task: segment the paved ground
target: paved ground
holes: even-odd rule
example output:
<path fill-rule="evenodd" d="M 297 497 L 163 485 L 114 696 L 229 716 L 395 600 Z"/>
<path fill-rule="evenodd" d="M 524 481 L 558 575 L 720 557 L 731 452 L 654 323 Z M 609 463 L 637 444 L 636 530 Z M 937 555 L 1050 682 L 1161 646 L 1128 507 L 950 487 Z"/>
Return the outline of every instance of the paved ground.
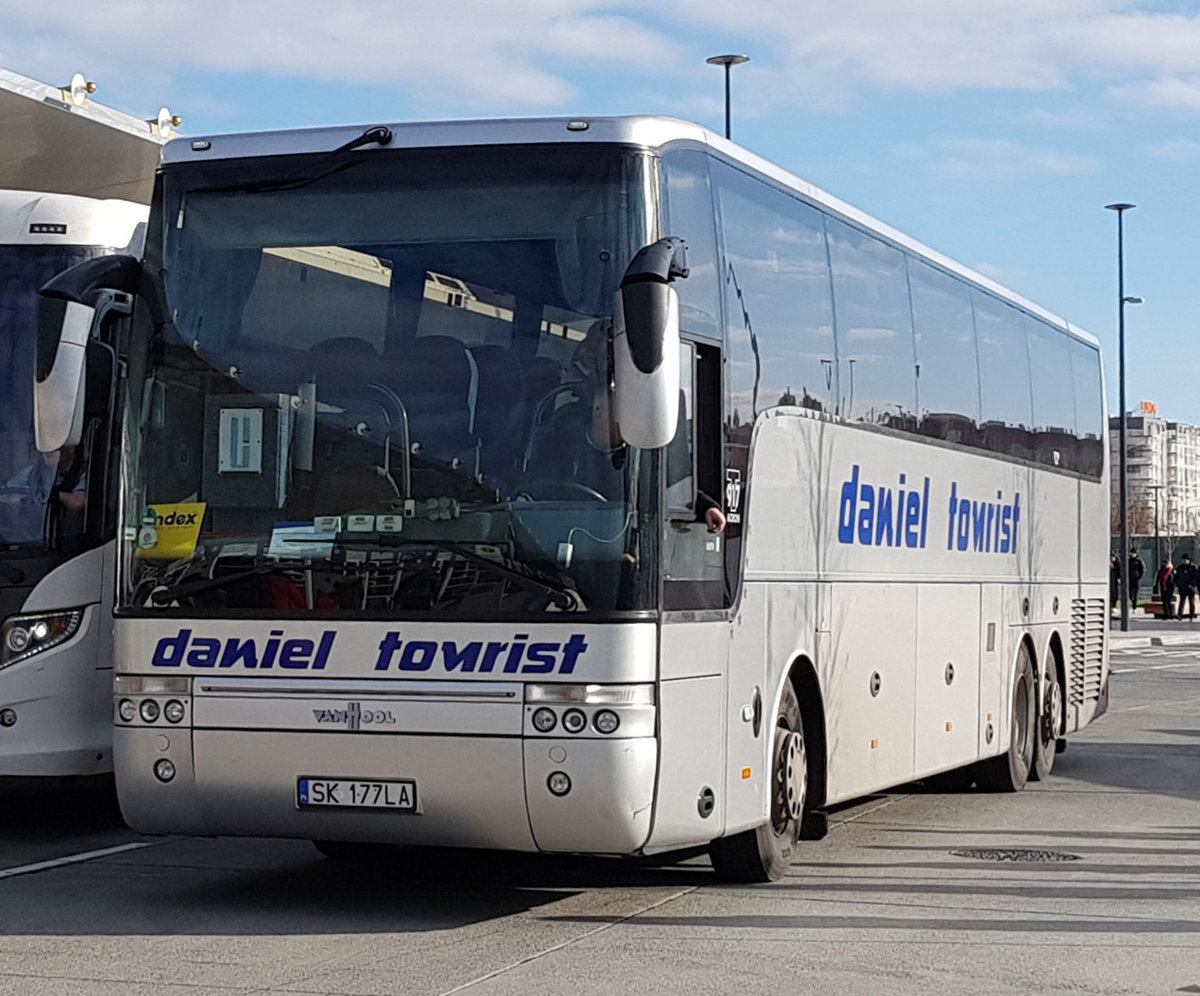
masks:
<path fill-rule="evenodd" d="M 1014 796 L 936 794 L 915 786 L 844 809 L 826 840 L 808 845 L 784 882 L 757 888 L 719 886 L 702 857 L 678 868 L 473 854 L 422 854 L 381 866 L 347 867 L 322 859 L 305 843 L 192 839 L 140 840 L 123 828 L 102 787 L 0 793 L 0 994 L 110 996 L 233 994 L 591 994 L 656 993 L 987 994 L 1200 992 L 1200 626 L 1196 646 L 1148 645 L 1152 632 L 1130 633 L 1115 654 L 1111 711 L 1060 755 L 1052 779 Z M 69 865 L 54 860 L 121 847 L 135 847 Z"/>

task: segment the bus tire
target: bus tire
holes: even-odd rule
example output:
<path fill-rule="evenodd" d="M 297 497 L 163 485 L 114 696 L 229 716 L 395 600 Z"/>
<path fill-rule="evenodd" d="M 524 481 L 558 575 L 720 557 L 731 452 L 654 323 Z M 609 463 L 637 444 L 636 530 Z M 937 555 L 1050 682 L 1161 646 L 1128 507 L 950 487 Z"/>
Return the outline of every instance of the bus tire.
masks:
<path fill-rule="evenodd" d="M 1015 792 L 1023 788 L 1030 774 L 1037 736 L 1037 698 L 1034 686 L 1032 665 L 1027 645 L 1022 643 L 1017 658 L 1013 684 L 1010 741 L 1008 750 L 1002 755 L 979 762 L 975 772 L 976 785 L 982 790 L 996 792 Z"/>
<path fill-rule="evenodd" d="M 710 846 L 710 855 L 716 875 L 725 881 L 748 882 L 776 881 L 784 876 L 793 860 L 807 804 L 808 773 L 804 734 L 799 705 L 794 689 L 789 681 L 785 684 L 775 725 L 771 779 L 771 815 L 768 822 L 758 827 L 716 840 Z"/>
<path fill-rule="evenodd" d="M 1052 654 L 1048 659 L 1043 680 L 1035 741 L 1034 762 L 1029 776 L 1034 780 L 1041 781 L 1048 777 L 1053 767 L 1063 723 L 1062 691 L 1056 659 Z"/>

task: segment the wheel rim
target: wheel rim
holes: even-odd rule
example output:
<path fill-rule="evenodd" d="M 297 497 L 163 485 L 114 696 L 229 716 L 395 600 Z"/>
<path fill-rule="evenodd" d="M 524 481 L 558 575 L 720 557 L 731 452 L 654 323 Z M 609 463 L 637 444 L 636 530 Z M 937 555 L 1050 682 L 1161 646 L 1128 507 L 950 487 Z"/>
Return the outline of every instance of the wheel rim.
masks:
<path fill-rule="evenodd" d="M 799 823 L 805 801 L 807 769 L 803 738 L 801 734 L 778 726 L 775 737 L 775 782 L 772 805 L 772 822 L 777 833 L 784 833 L 791 824 Z"/>
<path fill-rule="evenodd" d="M 1057 739 L 1060 733 L 1061 719 L 1061 690 L 1058 682 L 1051 678 L 1047 687 L 1045 697 L 1045 705 L 1041 718 L 1041 736 L 1043 745 L 1050 745 Z"/>

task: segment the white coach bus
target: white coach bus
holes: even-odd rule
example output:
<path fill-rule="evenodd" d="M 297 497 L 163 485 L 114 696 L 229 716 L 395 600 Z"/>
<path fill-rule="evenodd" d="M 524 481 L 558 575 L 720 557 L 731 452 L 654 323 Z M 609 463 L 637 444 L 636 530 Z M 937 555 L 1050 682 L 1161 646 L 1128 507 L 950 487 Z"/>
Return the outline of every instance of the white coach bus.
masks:
<path fill-rule="evenodd" d="M 695 124 L 642 117 L 412 124 L 205 138 L 169 144 L 157 179 L 144 272 L 125 260 L 76 280 L 74 315 L 97 285 L 135 293 L 123 452 L 124 491 L 116 632 L 115 747 L 118 796 L 128 823 L 140 832 L 309 838 L 328 854 L 372 842 L 634 855 L 708 846 L 719 874 L 756 881 L 784 875 L 800 836 L 820 834 L 823 807 L 922 777 L 1009 791 L 1049 772 L 1059 742 L 1106 708 L 1107 454 L 1100 356 L 1096 339 Z M 728 522 L 716 533 L 702 519 L 715 502 Z"/>
<path fill-rule="evenodd" d="M 110 345 L 92 345 L 94 359 L 71 443 L 39 453 L 34 384 L 37 367 L 39 289 L 63 269 L 104 254 L 138 251 L 162 135 L 159 126 L 92 102 L 93 87 L 78 73 L 67 88 L 50 86 L 0 68 L 0 282 L 0 777 L 92 775 L 111 771 L 112 603 L 117 484 L 115 367 Z M 76 367 L 73 385 L 85 387 Z"/>

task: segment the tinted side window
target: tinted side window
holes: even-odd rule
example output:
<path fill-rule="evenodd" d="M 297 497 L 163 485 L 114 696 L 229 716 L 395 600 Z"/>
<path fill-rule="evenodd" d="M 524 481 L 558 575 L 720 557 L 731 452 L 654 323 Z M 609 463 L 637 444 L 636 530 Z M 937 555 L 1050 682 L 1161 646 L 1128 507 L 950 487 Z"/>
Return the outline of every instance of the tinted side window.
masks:
<path fill-rule="evenodd" d="M 919 430 L 922 434 L 966 445 L 979 445 L 980 404 L 977 354 L 970 291 L 962 282 L 920 261 L 909 259 L 909 275 L 916 348 Z"/>
<path fill-rule="evenodd" d="M 728 378 L 733 424 L 751 423 L 758 412 L 777 405 L 797 405 L 820 411 L 832 411 L 836 402 L 835 348 L 829 275 L 822 216 L 817 210 L 790 196 L 722 164 L 713 163 L 724 236 L 726 302 L 730 331 Z"/>
<path fill-rule="evenodd" d="M 983 445 L 990 450 L 1022 459 L 1032 459 L 1034 454 L 1029 430 L 1032 420 L 1029 365 L 1023 314 L 982 292 L 972 291 L 979 356 Z"/>
<path fill-rule="evenodd" d="M 839 412 L 848 419 L 915 431 L 917 421 L 915 359 L 908 288 L 902 252 L 840 221 L 826 220 L 832 269 L 839 372 Z"/>
<path fill-rule="evenodd" d="M 1073 392 L 1066 378 L 1070 369 L 1066 334 L 1033 318 L 1026 318 L 1032 394 L 1032 441 L 1035 459 L 1038 463 L 1072 469 L 1076 468 L 1075 423 L 1075 408 Z"/>
<path fill-rule="evenodd" d="M 707 157 L 700 151 L 681 150 L 666 154 L 663 160 L 665 191 L 665 234 L 683 238 L 687 244 L 687 257 L 690 273 L 687 278 L 673 283 L 680 296 L 681 324 L 684 330 L 720 340 L 721 334 L 719 314 L 720 286 L 714 222 L 714 206 L 711 192 Z"/>
<path fill-rule="evenodd" d="M 1068 342 L 1075 407 L 1075 430 L 1077 441 L 1076 470 L 1098 478 L 1103 472 L 1105 456 L 1103 442 L 1104 420 L 1100 354 L 1094 346 L 1071 338 Z"/>

